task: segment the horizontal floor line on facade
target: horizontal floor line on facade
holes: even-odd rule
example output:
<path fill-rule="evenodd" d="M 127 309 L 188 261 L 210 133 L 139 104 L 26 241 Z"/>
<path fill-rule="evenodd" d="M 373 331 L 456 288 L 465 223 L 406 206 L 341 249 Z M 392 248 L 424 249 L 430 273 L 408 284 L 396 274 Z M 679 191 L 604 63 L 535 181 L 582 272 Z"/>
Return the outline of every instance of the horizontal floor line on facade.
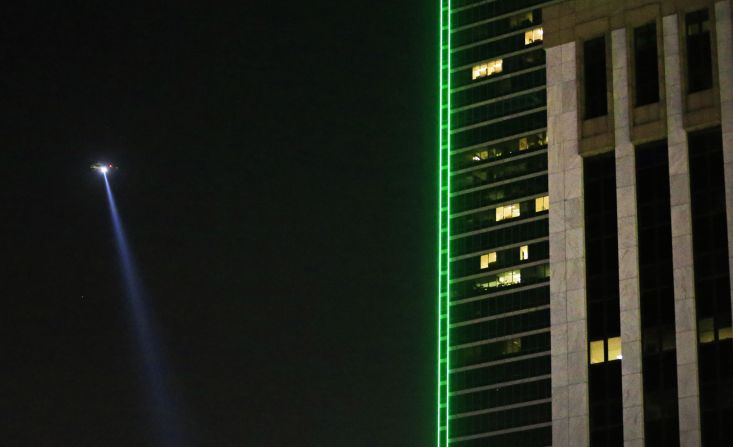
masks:
<path fill-rule="evenodd" d="M 495 182 L 486 184 L 463 190 L 450 194 L 451 198 L 479 191 L 509 184 L 526 180 L 533 178 L 548 175 L 547 169 L 539 171 L 533 172 L 532 173 Z"/>
<path fill-rule="evenodd" d="M 449 351 L 455 351 L 472 347 L 485 345 L 497 342 L 505 341 L 527 336 L 536 335 L 550 332 L 550 327 L 548 327 L 522 332 L 514 333 L 498 337 L 481 340 L 448 347 Z"/>
<path fill-rule="evenodd" d="M 452 33 L 473 27 L 514 16 L 521 13 L 530 11 L 544 7 L 557 1 L 540 4 L 542 5 L 534 5 L 521 9 L 513 10 L 510 12 L 500 15 L 492 16 L 491 18 L 475 22 L 451 29 Z M 495 2 L 501 0 L 485 0 L 459 7 L 453 8 L 452 13 L 456 13 L 485 4 Z"/>
<path fill-rule="evenodd" d="M 523 34 L 527 31 L 541 26 L 541 24 L 531 24 L 531 25 L 504 33 L 492 37 L 453 48 L 450 52 L 453 54 L 482 45 L 498 41 L 505 38 Z M 515 13 L 514 15 L 519 14 Z"/>
<path fill-rule="evenodd" d="M 459 413 L 449 416 L 449 420 L 458 419 L 486 414 L 495 413 L 508 410 L 546 403 L 550 403 L 552 398 L 545 398 L 531 401 L 527 401 L 513 404 L 506 405 L 499 407 L 490 408 L 463 413 Z"/>
<path fill-rule="evenodd" d="M 454 301 L 449 302 L 449 306 L 452 306 L 464 304 L 475 301 L 478 301 L 486 299 L 492 299 L 501 296 L 518 292 L 530 290 L 537 288 L 545 287 L 549 286 L 549 280 L 542 283 L 533 284 L 529 285 L 501 291 L 494 292 Z"/>
<path fill-rule="evenodd" d="M 459 12 L 464 10 L 471 9 L 471 8 L 485 4 L 492 3 L 499 1 L 500 0 L 483 0 L 481 1 L 477 1 L 477 2 L 462 6 L 454 8 L 453 7 L 451 13 Z M 441 8 L 441 10 L 447 9 L 445 8 Z M 452 8 L 447 8 L 450 9 Z"/>
<path fill-rule="evenodd" d="M 547 305 L 537 306 L 493 315 L 485 317 L 469 320 L 464 321 L 457 323 L 451 324 L 449 327 L 450 329 L 477 324 L 489 321 L 496 320 L 538 311 L 548 309 L 550 308 L 549 304 Z"/>
<path fill-rule="evenodd" d="M 450 214 L 450 218 L 462 217 L 470 214 L 477 213 L 494 209 L 498 207 L 504 206 L 519 202 L 526 200 L 529 200 L 533 197 L 529 196 L 524 196 L 519 198 L 495 203 L 477 208 L 469 209 L 471 210 L 462 211 Z M 543 197 L 549 194 L 546 192 L 542 193 L 538 193 L 533 196 L 537 197 Z"/>
<path fill-rule="evenodd" d="M 532 267 L 545 264 L 549 264 L 550 261 L 549 258 L 540 259 L 532 262 L 517 264 L 499 269 L 482 272 L 479 273 L 450 279 L 449 284 L 455 284 L 461 282 L 468 281 L 502 273 L 509 271 L 516 270 L 519 268 L 523 268 Z M 513 248 L 516 244 L 508 245 L 509 248 Z M 520 244 L 515 247 L 517 247 L 528 244 Z M 500 249 L 495 249 L 495 251 L 500 251 Z"/>
<path fill-rule="evenodd" d="M 535 353 L 498 360 L 465 366 L 457 368 L 448 369 L 449 374 L 461 373 L 462 372 L 480 369 L 504 364 L 517 362 L 550 355 L 550 351 L 544 351 Z"/>
<path fill-rule="evenodd" d="M 450 153 L 451 156 L 460 154 L 461 153 L 484 148 L 490 146 L 502 143 L 508 141 L 520 138 L 526 136 L 530 136 L 535 135 L 539 132 L 546 132 L 548 127 L 541 127 L 524 132 L 510 135 L 499 139 L 478 143 L 473 145 L 451 150 Z"/>
<path fill-rule="evenodd" d="M 514 226 L 521 223 L 526 223 L 549 218 L 549 214 L 540 215 L 522 219 L 517 219 L 505 224 L 497 225 L 454 235 L 449 237 L 451 241 L 462 238 L 506 228 Z M 543 193 L 532 196 L 527 196 L 516 201 L 505 204 L 506 205 L 534 199 L 548 195 Z M 498 206 L 489 208 L 489 209 L 501 207 L 505 205 L 498 205 Z M 465 257 L 469 255 L 461 255 Z M 456 257 L 456 259 L 460 259 L 460 257 Z"/>
<path fill-rule="evenodd" d="M 510 381 L 500 382 L 493 384 L 456 391 L 449 393 L 449 397 L 457 396 L 495 389 L 542 380 L 551 379 L 550 373 L 545 375 L 533 376 L 528 378 L 518 379 Z M 549 356 L 549 350 L 544 354 Z"/>
<path fill-rule="evenodd" d="M 530 425 L 525 425 L 517 427 L 511 428 L 488 432 L 484 432 L 479 434 L 470 435 L 459 437 L 449 439 L 450 442 L 459 442 L 495 436 L 512 433 L 539 428 L 548 427 L 552 427 L 552 422 L 545 423 L 541 423 Z"/>
<path fill-rule="evenodd" d="M 482 101 L 477 102 L 464 106 L 457 108 L 451 109 L 451 113 L 455 113 L 464 111 L 490 104 L 515 97 L 523 95 L 523 94 L 532 93 L 545 90 L 547 86 L 543 85 L 541 86 L 535 87 L 492 98 Z M 445 128 L 445 125 L 440 126 Z"/>
<path fill-rule="evenodd" d="M 458 261 L 464 259 L 470 258 L 490 252 L 494 251 L 496 252 L 508 249 L 520 247 L 524 245 L 532 244 L 549 240 L 549 236 L 544 236 L 544 237 L 526 240 L 511 244 L 495 247 L 490 247 L 480 250 L 450 258 L 450 262 Z M 496 273 L 517 268 L 515 267 L 511 267 L 513 268 L 492 270 L 490 273 Z M 489 271 L 485 271 L 471 276 L 480 276 L 489 273 Z M 470 276 L 460 277 L 461 280 L 469 279 Z M 526 264 L 522 264 L 522 266 L 526 266 L 531 265 L 528 263 Z M 452 284 L 456 280 L 451 280 Z"/>
<path fill-rule="evenodd" d="M 488 84 L 509 78 L 537 71 L 544 71 L 545 67 L 545 64 L 540 65 L 512 72 L 508 72 L 504 74 L 490 77 L 472 82 L 472 83 L 450 89 L 450 93 L 454 93 Z M 446 107 L 449 105 L 445 104 L 442 106 Z"/>
<path fill-rule="evenodd" d="M 540 46 L 529 47 L 520 49 L 512 52 L 506 53 L 500 53 L 483 58 L 457 67 L 452 67 L 450 70 L 450 74 L 456 73 L 463 70 L 468 69 L 472 69 L 474 65 L 479 64 L 483 62 L 500 58 L 503 59 L 528 53 L 544 48 Z M 496 77 L 499 78 L 503 76 L 499 75 Z"/>
<path fill-rule="evenodd" d="M 503 164 L 539 155 L 540 154 L 547 153 L 547 148 L 538 147 L 540 148 L 528 149 L 524 150 L 516 155 L 471 166 L 460 170 L 452 171 L 450 175 L 455 176 L 477 170 L 494 167 Z"/>
<path fill-rule="evenodd" d="M 488 120 L 454 129 L 450 131 L 452 136 L 453 135 L 471 130 L 489 125 L 498 123 L 512 119 L 535 113 L 547 109 L 546 105 L 545 106 L 538 107 L 513 114 L 509 115 L 504 115 L 498 118 Z"/>

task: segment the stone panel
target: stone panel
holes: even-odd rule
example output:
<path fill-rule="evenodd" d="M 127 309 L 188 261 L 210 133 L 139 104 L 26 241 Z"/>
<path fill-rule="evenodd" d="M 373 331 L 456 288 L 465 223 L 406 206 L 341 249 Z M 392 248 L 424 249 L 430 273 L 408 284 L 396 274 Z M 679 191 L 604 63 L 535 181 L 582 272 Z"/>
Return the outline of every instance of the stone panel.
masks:
<path fill-rule="evenodd" d="M 733 313 L 733 41 L 733 33 L 731 19 L 731 4 L 730 0 L 715 2 L 716 31 L 720 100 L 721 123 L 723 138 L 723 151 L 725 170 L 727 229 L 731 288 L 731 309 Z"/>
<path fill-rule="evenodd" d="M 667 124 L 670 183 L 671 222 L 673 239 L 674 292 L 676 303 L 675 309 L 678 386 L 678 398 L 681 447 L 697 447 L 701 445 L 699 416 L 699 390 L 697 368 L 697 349 L 696 326 L 694 307 L 694 276 L 692 268 L 692 246 L 687 136 L 683 126 L 682 92 L 678 18 L 677 13 L 663 17 L 664 70 L 667 107 Z M 686 396 L 681 392 L 687 391 Z M 686 309 L 693 309 L 689 313 Z"/>
<path fill-rule="evenodd" d="M 574 42 L 557 47 L 546 48 L 547 68 L 548 112 L 550 221 L 551 309 L 552 387 L 553 446 L 564 447 L 588 444 L 588 395 L 585 275 L 584 225 L 582 179 L 582 160 L 578 153 L 578 125 L 576 79 L 576 50 Z"/>

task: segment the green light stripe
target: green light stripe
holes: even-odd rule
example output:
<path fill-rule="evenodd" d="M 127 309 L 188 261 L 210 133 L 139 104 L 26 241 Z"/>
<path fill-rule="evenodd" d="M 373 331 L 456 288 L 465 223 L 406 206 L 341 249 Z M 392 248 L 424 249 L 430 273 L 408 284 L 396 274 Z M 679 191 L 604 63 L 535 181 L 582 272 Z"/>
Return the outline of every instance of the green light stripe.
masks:
<path fill-rule="evenodd" d="M 450 87 L 451 75 L 450 71 L 451 63 L 450 47 L 451 43 L 451 0 L 441 0 L 440 5 L 439 95 L 439 131 L 438 232 L 438 360 L 437 447 L 447 447 L 449 443 L 449 400 L 450 380 L 449 376 L 450 352 L 448 348 L 450 344 L 450 309 L 448 299 L 450 291 L 450 272 L 449 268 L 450 252 L 450 195 L 451 185 L 450 175 L 451 121 L 450 112 L 451 108 Z M 444 340 L 446 348 L 444 353 L 442 347 Z M 443 423 L 445 430 L 440 430 Z"/>

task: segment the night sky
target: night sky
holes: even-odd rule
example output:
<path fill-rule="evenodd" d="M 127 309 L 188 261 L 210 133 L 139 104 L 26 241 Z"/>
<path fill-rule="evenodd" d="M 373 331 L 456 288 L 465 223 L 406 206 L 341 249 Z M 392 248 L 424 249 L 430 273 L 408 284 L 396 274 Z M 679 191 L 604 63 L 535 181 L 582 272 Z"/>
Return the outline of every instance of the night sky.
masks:
<path fill-rule="evenodd" d="M 192 446 L 429 446 L 434 440 L 435 388 L 437 5 L 418 0 L 370 2 L 282 0 L 211 6 L 204 2 L 148 2 L 141 8 L 129 2 L 39 2 L 21 7 L 0 6 L 0 296 L 0 410 L 0 446 L 154 446 L 140 357 L 136 348 L 102 178 L 88 168 L 92 162 L 109 160 L 120 166 L 110 179 L 166 358 L 167 376 Z"/>

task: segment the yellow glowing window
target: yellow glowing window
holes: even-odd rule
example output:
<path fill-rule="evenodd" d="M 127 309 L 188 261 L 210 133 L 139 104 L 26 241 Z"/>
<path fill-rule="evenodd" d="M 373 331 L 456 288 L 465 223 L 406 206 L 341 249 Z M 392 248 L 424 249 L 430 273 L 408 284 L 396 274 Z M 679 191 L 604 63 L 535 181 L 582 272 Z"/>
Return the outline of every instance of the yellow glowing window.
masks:
<path fill-rule="evenodd" d="M 497 276 L 497 286 L 506 286 L 521 283 L 521 274 L 519 270 L 513 270 L 511 271 L 503 272 Z"/>
<path fill-rule="evenodd" d="M 481 151 L 476 153 L 472 156 L 472 160 L 475 161 L 481 161 L 485 160 L 489 158 L 489 152 L 487 151 Z"/>
<path fill-rule="evenodd" d="M 519 203 L 513 204 L 496 208 L 496 217 L 495 219 L 497 222 L 506 219 L 508 219 L 520 216 L 520 207 Z"/>
<path fill-rule="evenodd" d="M 706 318 L 701 320 L 700 320 L 698 329 L 699 333 L 699 339 L 700 343 L 707 343 L 715 341 L 715 335 L 714 322 L 712 318 Z"/>
<path fill-rule="evenodd" d="M 543 27 L 539 27 L 525 32 L 525 45 L 528 45 L 538 41 L 543 41 Z"/>
<path fill-rule="evenodd" d="M 538 212 L 544 211 L 549 209 L 549 196 L 543 196 L 545 197 L 540 197 L 535 199 L 535 211 Z"/>
<path fill-rule="evenodd" d="M 515 353 L 520 352 L 522 347 L 521 338 L 517 338 L 515 339 L 507 340 L 504 347 L 503 354 L 511 354 Z"/>
<path fill-rule="evenodd" d="M 528 245 L 523 245 L 525 246 L 521 246 L 519 250 L 519 259 L 521 260 L 525 260 L 529 259 L 529 250 Z"/>
<path fill-rule="evenodd" d="M 496 262 L 496 252 L 492 252 L 487 254 L 482 255 L 480 259 L 480 263 L 481 269 L 484 269 L 488 268 L 490 264 Z"/>
<path fill-rule="evenodd" d="M 621 337 L 608 338 L 608 361 L 618 360 L 622 359 L 622 352 Z"/>
<path fill-rule="evenodd" d="M 479 64 L 474 66 L 472 72 L 472 79 L 474 80 L 492 75 L 496 73 L 500 73 L 503 68 L 503 59 L 498 59 Z"/>
<path fill-rule="evenodd" d="M 718 330 L 718 339 L 721 340 L 729 339 L 733 338 L 733 328 L 729 326 L 729 327 L 722 328 Z"/>
<path fill-rule="evenodd" d="M 604 340 L 598 340 L 596 341 L 591 341 L 590 346 L 590 363 L 593 364 L 602 363 L 605 361 L 604 354 Z"/>
<path fill-rule="evenodd" d="M 518 142 L 518 149 L 521 150 L 525 150 L 529 148 L 529 142 L 527 137 L 522 137 L 524 138 L 520 138 Z"/>

